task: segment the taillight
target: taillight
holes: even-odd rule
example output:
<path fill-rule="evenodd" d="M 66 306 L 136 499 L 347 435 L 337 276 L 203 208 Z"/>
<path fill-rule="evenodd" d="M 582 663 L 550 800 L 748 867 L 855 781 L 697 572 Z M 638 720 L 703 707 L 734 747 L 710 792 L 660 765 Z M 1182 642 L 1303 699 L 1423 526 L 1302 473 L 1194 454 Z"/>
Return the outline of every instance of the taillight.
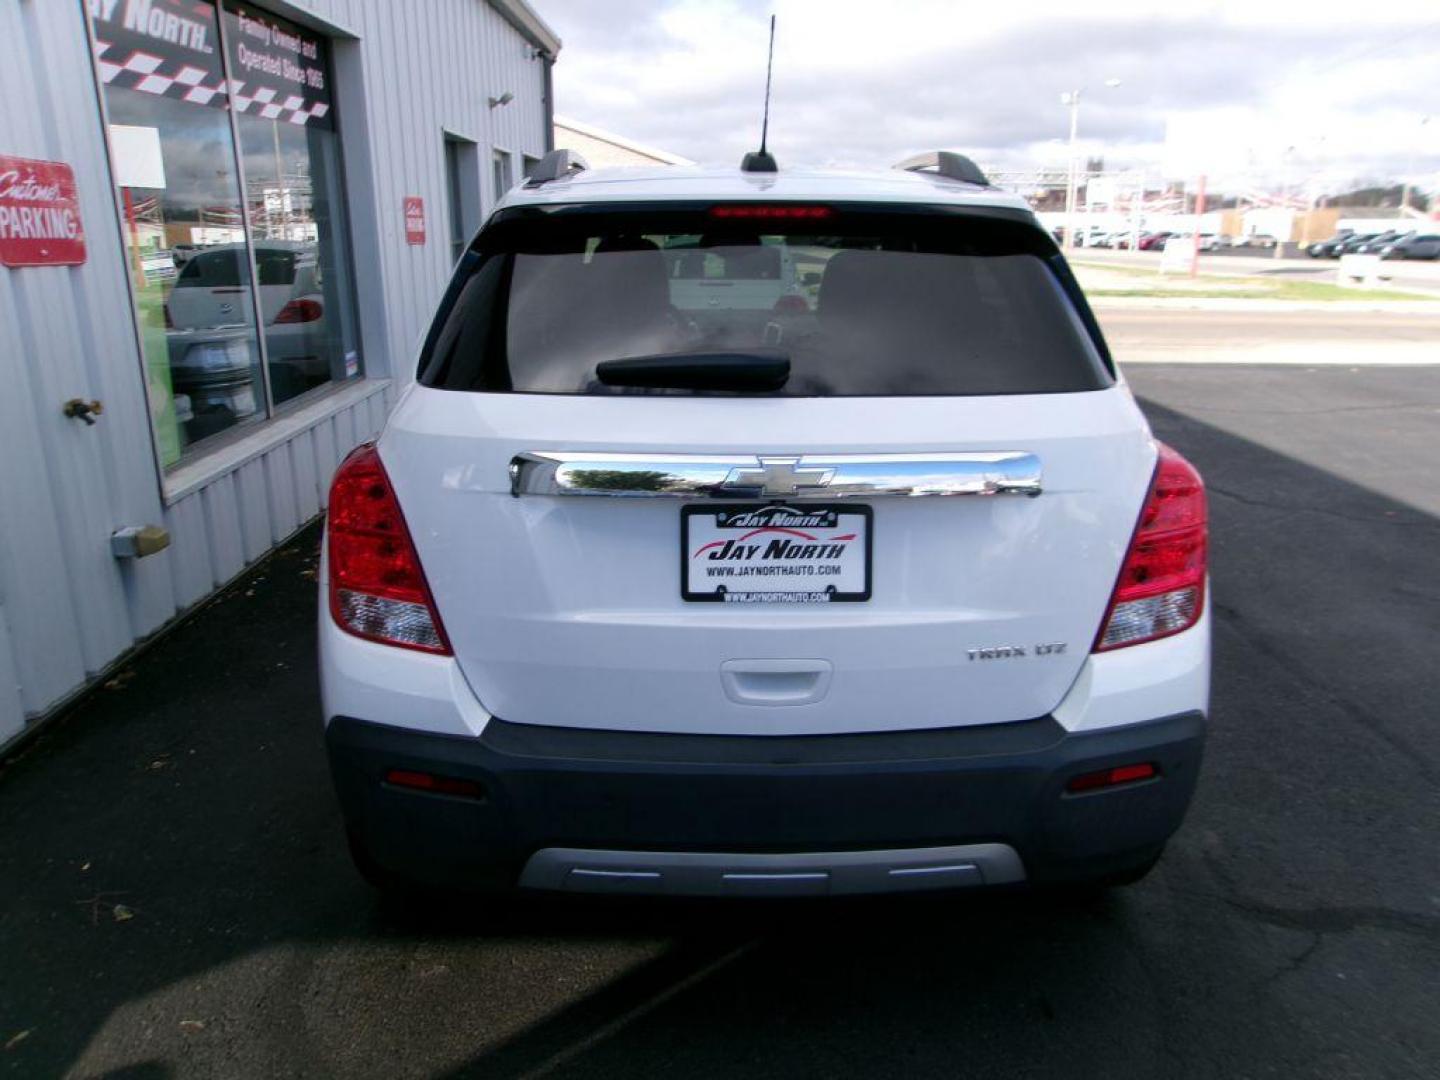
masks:
<path fill-rule="evenodd" d="M 323 305 L 318 301 L 306 298 L 291 299 L 277 313 L 274 324 L 286 324 L 310 322 L 318 320 L 323 317 Z"/>
<path fill-rule="evenodd" d="M 779 298 L 772 307 L 772 314 L 779 315 L 802 315 L 809 314 L 810 308 L 804 297 L 793 294 L 787 294 Z"/>
<path fill-rule="evenodd" d="M 339 466 L 330 489 L 328 512 L 329 600 L 332 617 L 341 628 L 364 639 L 445 655 L 452 653 L 394 492 L 373 443 L 365 443 L 353 450 Z"/>
<path fill-rule="evenodd" d="M 1154 640 L 1184 631 L 1198 622 L 1203 609 L 1207 554 L 1207 509 L 1203 482 L 1197 470 L 1177 452 L 1161 443 L 1153 480 L 1093 651 L 1104 651 Z"/>

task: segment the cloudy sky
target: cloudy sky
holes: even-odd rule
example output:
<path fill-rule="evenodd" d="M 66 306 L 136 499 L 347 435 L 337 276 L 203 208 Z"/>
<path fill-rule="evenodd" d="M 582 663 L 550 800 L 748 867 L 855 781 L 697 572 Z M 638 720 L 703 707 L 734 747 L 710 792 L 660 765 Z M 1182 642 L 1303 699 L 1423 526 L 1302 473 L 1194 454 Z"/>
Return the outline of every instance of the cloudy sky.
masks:
<path fill-rule="evenodd" d="M 778 15 L 770 146 L 784 165 L 883 166 L 919 149 L 961 148 L 992 168 L 1021 168 L 1064 163 L 1068 118 L 1059 93 L 1081 86 L 1080 134 L 1083 147 L 1115 167 L 1141 167 L 1176 177 L 1203 169 L 1221 187 L 1287 184 L 1296 190 L 1344 187 L 1354 180 L 1409 176 L 1424 188 L 1440 187 L 1440 0 L 1294 0 L 1230 0 L 1147 4 L 1115 0 L 987 0 L 534 0 L 534 5 L 565 42 L 555 73 L 559 112 L 703 162 L 733 163 L 758 140 L 768 14 Z"/>

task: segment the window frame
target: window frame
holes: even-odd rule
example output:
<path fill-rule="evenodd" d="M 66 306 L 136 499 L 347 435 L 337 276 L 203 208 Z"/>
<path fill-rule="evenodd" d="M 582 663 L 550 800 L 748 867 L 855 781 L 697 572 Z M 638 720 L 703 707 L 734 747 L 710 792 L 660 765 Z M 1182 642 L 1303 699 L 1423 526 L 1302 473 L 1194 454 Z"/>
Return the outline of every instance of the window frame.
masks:
<path fill-rule="evenodd" d="M 516 183 L 514 168 L 514 153 L 502 147 L 491 145 L 491 180 L 494 188 L 492 205 L 497 205 L 504 196 Z M 503 167 L 503 184 L 501 175 Z"/>
<path fill-rule="evenodd" d="M 448 240 L 452 263 L 457 262 L 464 253 L 480 224 L 482 202 L 479 171 L 479 146 L 477 141 L 445 127 L 442 132 L 444 158 L 443 162 L 449 232 Z"/>
<path fill-rule="evenodd" d="M 254 312 L 264 416 L 251 423 L 237 424 L 181 449 L 180 457 L 167 466 L 162 457 L 160 440 L 152 417 L 147 417 L 147 431 L 162 499 L 169 503 L 168 478 L 240 442 L 260 435 L 288 414 L 311 406 L 319 399 L 354 387 L 372 378 L 365 363 L 358 294 L 353 274 L 348 275 L 346 290 L 355 315 L 356 350 L 361 356 L 361 369 L 356 377 L 327 381 L 278 404 L 274 400 L 255 250 L 255 233 L 245 193 L 248 183 L 236 110 L 226 108 L 249 274 L 248 291 Z M 109 104 L 96 53 L 96 29 L 88 8 L 82 17 L 98 111 L 105 157 L 105 171 L 121 231 L 121 250 L 125 252 L 123 193 L 116 179 Z M 346 110 L 337 99 L 332 101 L 334 130 L 337 140 L 338 190 L 345 209 L 343 242 L 353 261 L 354 240 L 343 129 Z M 291 17 L 260 3 L 244 0 L 251 6 L 299 27 L 323 42 L 326 85 L 335 88 L 335 47 L 339 36 L 331 24 L 298 23 Z M 233 80 L 226 18 L 227 0 L 204 0 L 214 11 L 217 50 L 222 73 L 228 84 Z M 124 276 L 131 331 L 142 379 L 147 361 L 134 281 L 128 268 Z"/>

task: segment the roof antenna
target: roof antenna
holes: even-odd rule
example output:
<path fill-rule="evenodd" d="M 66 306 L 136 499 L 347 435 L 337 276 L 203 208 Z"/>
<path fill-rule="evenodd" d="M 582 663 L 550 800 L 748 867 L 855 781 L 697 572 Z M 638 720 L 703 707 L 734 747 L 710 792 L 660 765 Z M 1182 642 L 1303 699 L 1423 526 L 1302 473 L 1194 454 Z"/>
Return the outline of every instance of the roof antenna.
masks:
<path fill-rule="evenodd" d="M 758 152 L 747 152 L 742 160 L 741 170 L 745 172 L 777 172 L 778 168 L 775 158 L 767 151 L 768 131 L 768 118 L 771 89 L 771 76 L 773 68 L 773 57 L 776 17 L 772 14 L 770 21 L 770 35 L 764 108 L 762 124 L 762 139 Z"/>

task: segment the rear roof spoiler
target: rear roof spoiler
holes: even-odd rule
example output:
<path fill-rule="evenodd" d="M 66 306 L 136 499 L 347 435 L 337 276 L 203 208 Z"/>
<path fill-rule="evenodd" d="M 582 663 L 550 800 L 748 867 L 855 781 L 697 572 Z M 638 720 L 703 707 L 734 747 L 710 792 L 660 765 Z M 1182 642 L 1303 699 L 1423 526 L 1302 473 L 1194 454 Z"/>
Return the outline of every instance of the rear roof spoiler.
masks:
<path fill-rule="evenodd" d="M 943 177 L 983 187 L 991 186 L 987 177 L 968 156 L 948 151 L 932 151 L 913 156 L 893 165 L 894 169 L 913 172 L 933 172 Z"/>
<path fill-rule="evenodd" d="M 548 153 L 537 162 L 526 181 L 525 187 L 537 187 L 549 182 L 564 178 L 589 168 L 588 163 L 576 151 L 565 149 L 557 149 Z"/>

